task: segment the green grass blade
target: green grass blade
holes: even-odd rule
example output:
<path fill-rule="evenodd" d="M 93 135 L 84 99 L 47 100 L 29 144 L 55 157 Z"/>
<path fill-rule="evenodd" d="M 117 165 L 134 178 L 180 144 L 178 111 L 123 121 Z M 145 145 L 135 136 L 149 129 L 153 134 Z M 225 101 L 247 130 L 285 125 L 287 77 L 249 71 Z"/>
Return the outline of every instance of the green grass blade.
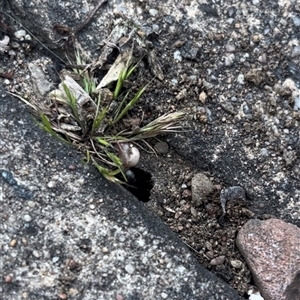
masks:
<path fill-rule="evenodd" d="M 128 61 L 125 68 L 120 74 L 118 78 L 117 84 L 113 94 L 114 99 L 117 99 L 123 86 L 123 82 L 128 79 L 136 68 L 137 65 L 135 65 L 131 67 L 129 67 L 130 61 Z"/>
<path fill-rule="evenodd" d="M 97 113 L 95 119 L 93 121 L 92 128 L 92 132 L 93 132 L 97 131 L 102 123 L 103 120 L 105 119 L 108 109 L 106 106 L 100 113 L 98 113 L 98 109 L 97 108 Z"/>
<path fill-rule="evenodd" d="M 95 91 L 96 87 L 95 79 L 94 81 L 93 78 L 92 78 L 87 74 L 85 73 L 81 76 L 83 76 L 83 87 L 86 93 L 90 95 Z"/>
<path fill-rule="evenodd" d="M 124 80 L 128 79 L 136 68 L 138 66 L 136 65 L 135 65 L 131 67 L 126 71 L 126 75 L 124 79 Z"/>
<path fill-rule="evenodd" d="M 111 146 L 111 145 L 105 138 L 101 137 L 94 137 L 93 139 L 99 143 L 100 144 L 106 147 Z"/>
<path fill-rule="evenodd" d="M 73 114 L 76 119 L 76 120 L 80 122 L 80 120 L 77 105 L 77 100 L 75 96 L 72 93 L 68 87 L 65 83 L 62 83 L 64 91 L 66 95 Z"/>
<path fill-rule="evenodd" d="M 118 106 L 114 114 L 115 117 L 113 118 L 116 119 L 117 117 L 120 113 L 124 104 L 128 97 L 129 93 L 128 91 L 124 97 L 123 97 L 121 102 Z M 113 123 L 114 125 L 114 120 Z"/>
<path fill-rule="evenodd" d="M 123 87 L 124 77 L 126 74 L 126 67 L 120 74 L 118 78 L 118 79 L 115 89 L 113 93 L 113 96 L 114 100 L 117 99 L 122 88 Z"/>
<path fill-rule="evenodd" d="M 135 105 L 142 95 L 146 89 L 147 87 L 147 85 L 146 85 L 137 92 L 134 97 L 125 107 L 121 112 L 116 118 L 113 122 L 113 124 L 115 124 L 124 117 L 131 108 Z"/>
<path fill-rule="evenodd" d="M 118 184 L 123 184 L 125 183 L 114 176 L 118 174 L 119 174 L 119 170 L 110 171 L 110 170 L 104 167 L 103 167 L 97 163 L 93 158 L 92 160 L 93 164 L 95 165 L 98 170 L 102 175 L 102 176 L 108 180 Z"/>
<path fill-rule="evenodd" d="M 117 169 L 118 170 L 112 171 L 111 170 L 111 175 L 115 175 L 121 173 L 122 173 L 123 178 L 126 179 L 126 177 L 124 173 L 123 172 L 123 164 L 120 158 L 121 157 L 119 157 L 115 154 L 111 152 L 106 151 L 107 158 L 108 156 L 112 162 L 116 165 Z"/>
<path fill-rule="evenodd" d="M 65 143 L 69 144 L 70 142 L 66 137 L 66 139 L 61 136 L 54 131 L 51 123 L 45 114 L 42 113 L 40 114 L 41 122 L 37 122 L 37 123 L 40 127 L 41 128 L 50 134 L 57 139 L 64 143 Z"/>
<path fill-rule="evenodd" d="M 86 164 L 88 164 L 90 162 L 91 158 L 90 151 L 87 150 L 86 153 L 86 155 L 85 160 L 84 158 Z"/>
<path fill-rule="evenodd" d="M 118 156 L 111 152 L 106 151 L 106 155 L 112 160 L 110 161 L 113 161 L 118 168 L 123 166 L 123 164 L 121 160 Z"/>

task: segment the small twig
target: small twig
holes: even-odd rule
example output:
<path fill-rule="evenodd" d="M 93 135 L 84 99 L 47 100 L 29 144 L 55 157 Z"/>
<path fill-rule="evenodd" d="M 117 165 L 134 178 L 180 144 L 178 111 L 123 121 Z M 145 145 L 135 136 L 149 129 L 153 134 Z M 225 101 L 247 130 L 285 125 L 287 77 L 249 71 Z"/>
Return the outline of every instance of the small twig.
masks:
<path fill-rule="evenodd" d="M 182 240 L 183 243 L 189 248 L 199 255 L 201 254 L 201 253 L 187 243 L 186 242 Z"/>
<path fill-rule="evenodd" d="M 29 106 L 35 111 L 36 111 L 38 110 L 36 106 L 35 106 L 25 99 L 17 94 L 10 92 L 8 92 L 9 94 L 19 99 L 25 103 L 25 104 Z"/>

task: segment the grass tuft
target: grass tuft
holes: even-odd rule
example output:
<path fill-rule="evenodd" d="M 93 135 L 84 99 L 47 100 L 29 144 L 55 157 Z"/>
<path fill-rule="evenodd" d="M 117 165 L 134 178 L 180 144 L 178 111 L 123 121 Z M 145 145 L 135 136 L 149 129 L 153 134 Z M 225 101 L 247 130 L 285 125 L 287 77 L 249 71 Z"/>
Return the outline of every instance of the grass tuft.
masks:
<path fill-rule="evenodd" d="M 122 120 L 141 99 L 149 84 L 142 87 L 131 97 L 133 91 L 124 89 L 124 82 L 128 80 L 138 67 L 138 64 L 132 64 L 132 50 L 127 56 L 123 54 L 118 57 L 115 69 L 118 75 L 117 79 L 112 78 L 112 82 L 108 85 L 110 97 L 105 100 L 103 86 L 96 86 L 96 79 L 91 71 L 74 69 L 74 73 L 80 76 L 82 82 L 78 83 L 70 77 L 63 79 L 58 89 L 49 94 L 51 105 L 43 106 L 37 102 L 32 103 L 15 94 L 35 111 L 39 119 L 38 123 L 41 128 L 62 142 L 76 147 L 84 153 L 86 163 L 92 163 L 105 178 L 120 185 L 126 181 L 125 173 L 126 167 L 122 158 L 121 143 L 132 143 L 145 142 L 152 152 L 152 147 L 144 140 L 161 134 L 175 132 L 181 129 L 179 122 L 183 120 L 186 112 L 180 111 L 163 115 L 142 127 L 134 130 L 125 129 Z M 78 51 L 75 55 L 77 65 L 86 65 Z M 120 180 L 120 175 L 124 177 L 124 181 Z M 122 61 L 124 56 L 128 61 Z"/>

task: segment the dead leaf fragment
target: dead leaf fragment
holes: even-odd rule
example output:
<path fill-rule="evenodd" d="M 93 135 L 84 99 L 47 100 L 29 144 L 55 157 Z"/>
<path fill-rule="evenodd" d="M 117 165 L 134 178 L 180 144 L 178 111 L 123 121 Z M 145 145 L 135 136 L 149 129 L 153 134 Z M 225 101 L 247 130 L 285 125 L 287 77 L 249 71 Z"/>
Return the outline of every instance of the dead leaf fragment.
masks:
<path fill-rule="evenodd" d="M 96 92 L 100 90 L 102 88 L 107 86 L 111 83 L 118 80 L 119 77 L 126 67 L 128 63 L 132 58 L 133 49 L 131 47 L 131 49 L 119 55 L 116 60 L 111 67 L 108 72 L 101 81 L 97 87 L 95 91 Z"/>

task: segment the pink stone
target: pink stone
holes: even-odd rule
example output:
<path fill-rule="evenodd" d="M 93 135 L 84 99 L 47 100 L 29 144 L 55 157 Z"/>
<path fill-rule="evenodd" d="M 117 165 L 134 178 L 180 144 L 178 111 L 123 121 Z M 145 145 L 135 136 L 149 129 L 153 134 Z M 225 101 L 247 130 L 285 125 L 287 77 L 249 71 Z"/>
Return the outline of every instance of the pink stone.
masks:
<path fill-rule="evenodd" d="M 292 281 L 297 273 L 300 269 L 300 230 L 298 227 L 278 219 L 271 219 L 263 221 L 255 219 L 251 219 L 240 230 L 237 237 L 237 245 L 251 270 L 255 282 L 265 300 L 282 300 L 286 299 L 284 293 L 287 287 Z"/>

